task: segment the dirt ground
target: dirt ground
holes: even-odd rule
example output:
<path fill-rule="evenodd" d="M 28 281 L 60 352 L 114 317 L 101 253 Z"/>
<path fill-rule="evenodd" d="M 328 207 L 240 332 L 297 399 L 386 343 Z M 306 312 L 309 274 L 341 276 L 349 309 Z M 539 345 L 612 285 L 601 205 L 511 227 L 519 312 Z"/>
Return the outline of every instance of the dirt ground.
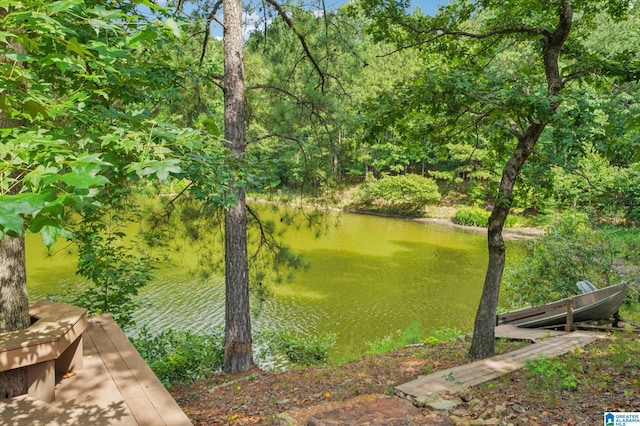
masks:
<path fill-rule="evenodd" d="M 276 373 L 262 371 L 257 368 L 249 372 L 232 376 L 219 374 L 189 386 L 174 385 L 171 393 L 195 425 L 242 424 L 278 424 L 277 414 L 315 406 L 331 401 L 345 401 L 361 395 L 374 394 L 393 395 L 393 387 L 409 381 L 418 376 L 469 362 L 467 355 L 469 340 L 457 339 L 452 341 L 432 346 L 405 349 L 385 355 L 374 355 L 339 365 L 333 365 Z M 543 364 L 533 377 L 532 368 L 524 369 L 472 388 L 469 401 L 446 415 L 464 415 L 475 420 L 475 424 L 530 425 L 602 425 L 604 411 L 640 411 L 640 345 L 637 334 L 624 332 L 621 337 L 605 337 L 573 353 Z M 503 352 L 517 348 L 521 343 L 498 341 L 496 350 Z M 428 409 L 422 408 L 424 415 L 431 414 Z"/>

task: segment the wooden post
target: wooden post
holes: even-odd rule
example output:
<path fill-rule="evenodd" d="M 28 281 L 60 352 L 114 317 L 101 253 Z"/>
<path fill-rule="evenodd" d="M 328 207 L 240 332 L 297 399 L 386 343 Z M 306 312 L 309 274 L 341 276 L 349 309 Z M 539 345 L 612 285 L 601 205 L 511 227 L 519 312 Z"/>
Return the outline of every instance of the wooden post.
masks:
<path fill-rule="evenodd" d="M 63 375 L 69 372 L 83 369 L 83 336 L 79 335 L 71 344 L 55 361 L 55 369 L 56 375 Z"/>
<path fill-rule="evenodd" d="M 50 360 L 28 366 L 28 395 L 36 399 L 49 403 L 53 402 L 55 399 L 55 360 Z"/>
<path fill-rule="evenodd" d="M 567 318 L 565 326 L 565 331 L 570 333 L 573 326 L 573 301 L 574 300 L 570 299 L 567 304 Z"/>

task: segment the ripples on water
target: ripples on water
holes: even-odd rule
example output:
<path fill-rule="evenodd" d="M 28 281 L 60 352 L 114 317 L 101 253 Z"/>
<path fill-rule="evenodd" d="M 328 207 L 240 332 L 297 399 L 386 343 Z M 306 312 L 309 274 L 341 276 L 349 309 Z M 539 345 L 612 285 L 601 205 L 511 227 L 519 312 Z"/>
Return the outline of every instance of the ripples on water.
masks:
<path fill-rule="evenodd" d="M 445 327 L 470 330 L 480 296 L 486 265 L 486 245 L 484 236 L 436 225 L 413 221 L 354 215 L 342 215 L 340 227 L 331 229 L 325 237 L 316 239 L 304 230 L 287 232 L 287 242 L 296 250 L 303 253 L 312 266 L 309 270 L 298 272 L 292 282 L 276 286 L 252 322 L 255 331 L 276 328 L 306 334 L 329 332 L 338 334 L 337 357 L 360 355 L 367 349 L 366 341 L 373 341 L 398 330 L 404 330 L 413 322 L 419 323 L 424 331 Z M 153 333 L 169 328 L 201 331 L 224 326 L 224 278 L 214 276 L 205 280 L 194 277 L 191 265 L 161 268 L 156 271 L 157 279 L 141 291 L 142 306 L 134 315 L 137 325 L 145 324 Z M 71 256 L 45 257 L 36 236 L 30 236 L 28 243 L 28 281 L 31 298 L 39 298 L 82 281 L 74 275 L 75 261 Z"/>

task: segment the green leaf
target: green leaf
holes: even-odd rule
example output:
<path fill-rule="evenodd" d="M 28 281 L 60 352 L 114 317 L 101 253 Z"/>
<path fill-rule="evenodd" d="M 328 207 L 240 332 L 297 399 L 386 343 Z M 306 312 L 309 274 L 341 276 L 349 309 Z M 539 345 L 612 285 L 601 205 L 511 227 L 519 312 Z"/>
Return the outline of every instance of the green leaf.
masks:
<path fill-rule="evenodd" d="M 48 116 L 47 109 L 41 104 L 33 100 L 29 100 L 24 103 L 23 108 L 23 112 L 29 115 L 33 119 L 37 118 L 38 114 L 42 115 L 46 119 Z"/>
<path fill-rule="evenodd" d="M 138 3 L 148 7 L 149 9 L 158 11 L 163 12 L 167 11 L 167 9 L 166 8 L 148 0 L 137 0 Z"/>
<path fill-rule="evenodd" d="M 19 9 L 23 7 L 22 1 L 18 0 L 0 0 L 0 8 L 1 8 L 8 11 L 10 8 L 15 9 Z"/>
<path fill-rule="evenodd" d="M 160 129 L 154 128 L 152 131 L 152 135 L 160 138 L 170 142 L 174 142 L 176 139 L 176 135 L 170 132 L 165 131 Z"/>
<path fill-rule="evenodd" d="M 58 237 L 63 237 L 69 239 L 73 239 L 73 233 L 65 228 L 59 223 L 55 221 L 52 221 L 48 224 L 43 226 L 40 231 L 43 243 L 47 248 L 51 248 L 56 242 Z"/>
<path fill-rule="evenodd" d="M 82 0 L 60 0 L 48 5 L 48 9 L 50 14 L 54 14 L 68 9 L 74 6 L 82 5 L 85 2 Z"/>
<path fill-rule="evenodd" d="M 220 132 L 217 124 L 215 120 L 209 118 L 205 118 L 200 120 L 197 124 L 200 125 L 204 126 L 207 131 L 211 136 L 216 137 L 216 138 L 220 136 Z"/>
<path fill-rule="evenodd" d="M 19 62 L 33 62 L 37 60 L 37 58 L 28 54 L 24 53 L 20 53 L 8 52 L 3 54 L 5 55 L 4 56 L 12 61 Z"/>
<path fill-rule="evenodd" d="M 68 185 L 78 189 L 87 189 L 96 186 L 102 186 L 107 184 L 111 182 L 105 177 L 98 175 L 90 175 L 83 173 L 70 172 L 65 174 L 61 176 L 61 180 L 68 184 Z"/>
<path fill-rule="evenodd" d="M 100 29 L 108 30 L 109 31 L 113 30 L 114 31 L 118 29 L 117 25 L 106 21 L 101 19 L 97 19 L 92 18 L 88 19 L 88 21 L 91 26 L 94 30 L 97 36 L 98 35 L 100 34 Z"/>
<path fill-rule="evenodd" d="M 171 30 L 174 36 L 179 39 L 182 37 L 182 31 L 179 25 L 176 21 L 171 18 L 168 18 L 167 20 L 162 23 L 167 27 L 167 28 Z"/>
<path fill-rule="evenodd" d="M 0 31 L 0 42 L 5 43 L 5 44 L 8 43 L 8 39 L 10 38 L 14 38 L 15 36 L 15 34 L 10 32 L 4 31 Z"/>
<path fill-rule="evenodd" d="M 79 55 L 79 56 L 83 56 L 94 57 L 84 44 L 79 43 L 77 39 L 74 37 L 67 42 L 66 50 L 69 51 L 73 52 Z"/>
<path fill-rule="evenodd" d="M 34 193 L 24 193 L 13 195 L 8 195 L 0 196 L 0 226 L 4 232 L 13 235 L 21 235 L 22 233 L 24 224 L 23 215 L 29 215 L 34 216 L 41 211 L 47 198 L 51 194 L 47 192 L 38 194 Z"/>
<path fill-rule="evenodd" d="M 151 161 L 146 163 L 146 167 L 141 171 L 143 176 L 155 174 L 159 179 L 163 181 L 167 179 L 170 173 L 178 173 L 182 171 L 179 165 L 179 160 L 175 159 L 168 159 L 170 160 L 158 161 Z"/>
<path fill-rule="evenodd" d="M 87 9 L 87 13 L 98 17 L 104 20 L 118 20 L 124 16 L 123 12 L 117 9 L 107 9 L 101 6 L 96 6 L 95 8 Z"/>
<path fill-rule="evenodd" d="M 158 35 L 153 29 L 147 27 L 142 30 L 138 32 L 128 39 L 127 43 L 131 48 L 135 48 L 138 44 L 147 40 L 153 40 L 157 39 Z"/>
<path fill-rule="evenodd" d="M 4 208 L 0 208 L 0 228 L 4 233 L 15 236 L 17 235 L 21 235 L 23 229 L 24 221 L 21 216 L 11 211 L 7 210 L 3 207 Z M 2 206 L 1 202 L 0 206 Z"/>

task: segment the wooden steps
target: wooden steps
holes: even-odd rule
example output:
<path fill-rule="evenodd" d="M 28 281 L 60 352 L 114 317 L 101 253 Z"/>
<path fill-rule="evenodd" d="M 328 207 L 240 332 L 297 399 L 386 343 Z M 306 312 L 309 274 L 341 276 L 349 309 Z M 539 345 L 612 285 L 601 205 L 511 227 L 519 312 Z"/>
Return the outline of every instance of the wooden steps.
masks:
<path fill-rule="evenodd" d="M 564 354 L 572 350 L 586 345 L 598 339 L 598 334 L 589 332 L 583 332 L 566 333 L 542 340 L 515 351 L 434 373 L 396 387 L 396 392 L 404 396 L 417 397 L 427 397 L 444 392 L 455 393 L 472 386 L 489 381 L 508 373 L 522 368 L 527 360 L 531 360 L 541 357 L 553 357 Z"/>

